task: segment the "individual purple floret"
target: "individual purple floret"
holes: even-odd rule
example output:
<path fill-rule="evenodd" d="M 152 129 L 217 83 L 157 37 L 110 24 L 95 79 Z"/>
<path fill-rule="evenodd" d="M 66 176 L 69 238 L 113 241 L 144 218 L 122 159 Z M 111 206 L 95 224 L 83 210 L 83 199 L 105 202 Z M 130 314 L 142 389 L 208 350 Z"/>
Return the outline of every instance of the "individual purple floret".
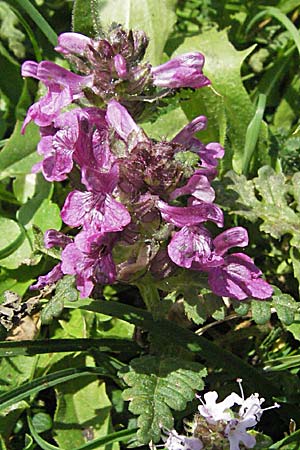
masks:
<path fill-rule="evenodd" d="M 96 284 L 112 284 L 116 278 L 116 268 L 111 253 L 114 241 L 114 237 L 112 235 L 105 233 L 90 234 L 82 230 L 75 238 L 73 243 L 68 244 L 62 252 L 62 260 L 61 269 L 64 274 L 76 275 L 76 281 L 77 287 L 81 294 L 81 297 L 88 297 Z"/>
<path fill-rule="evenodd" d="M 203 75 L 202 70 L 205 60 L 203 54 L 196 52 L 190 52 L 176 57 L 157 67 L 152 68 L 151 71 L 155 85 L 160 87 L 169 88 L 179 88 L 183 87 L 198 88 L 209 85 L 210 83 L 209 79 Z"/>
<path fill-rule="evenodd" d="M 104 112 L 97 108 L 87 108 L 81 109 L 77 108 L 62 114 L 55 119 L 52 126 L 41 129 L 42 136 L 38 146 L 38 153 L 45 158 L 33 167 L 33 171 L 37 171 L 42 170 L 45 179 L 49 181 L 61 181 L 66 179 L 76 163 L 80 166 L 86 165 L 97 166 L 99 162 L 99 146 L 107 132 L 107 125 Z M 104 145 L 101 145 L 101 153 L 105 152 Z"/>
<path fill-rule="evenodd" d="M 208 268 L 208 282 L 214 293 L 218 295 L 242 300 L 251 297 L 262 299 L 269 298 L 273 292 L 272 287 L 266 281 L 261 278 L 262 273 L 255 265 L 251 258 L 242 253 L 236 253 L 229 255 L 225 255 L 228 250 L 233 247 L 245 247 L 248 243 L 248 238 L 247 231 L 241 227 L 236 227 L 222 233 L 214 239 L 213 243 L 216 254 L 224 257 L 223 263 L 217 267 Z"/>
<path fill-rule="evenodd" d="M 58 264 L 54 266 L 52 270 L 46 275 L 42 276 L 39 277 L 37 283 L 34 284 L 30 286 L 30 290 L 35 290 L 39 289 L 40 290 L 46 287 L 47 286 L 54 284 L 61 279 L 64 275 L 62 271 L 62 265 L 63 264 L 59 263 Z"/>
<path fill-rule="evenodd" d="M 240 253 L 235 253 L 224 257 L 224 263 L 218 267 L 210 268 L 208 271 L 208 281 L 211 288 L 216 295 L 233 298 L 239 300 L 243 300 L 249 297 L 253 297 L 259 299 L 266 299 L 272 296 L 273 290 L 271 286 L 266 281 L 261 278 L 262 272 L 256 267 L 251 258 L 244 254 Z"/>
<path fill-rule="evenodd" d="M 205 227 L 201 225 L 195 226 L 185 226 L 179 231 L 174 234 L 168 246 L 168 253 L 173 262 L 182 267 L 201 270 L 204 266 L 208 267 L 221 265 L 223 261 L 222 257 L 214 253 L 211 235 Z"/>
<path fill-rule="evenodd" d="M 32 77 L 44 83 L 48 90 L 46 95 L 37 102 L 32 105 L 29 109 L 22 128 L 23 133 L 28 123 L 32 120 L 39 126 L 44 127 L 50 125 L 57 117 L 62 109 L 74 101 L 83 97 L 83 92 L 84 88 L 91 85 L 92 81 L 92 76 L 81 76 L 73 73 L 61 67 L 54 63 L 47 61 L 42 61 L 40 64 L 32 61 L 27 61 L 23 63 L 21 72 L 23 77 Z"/>

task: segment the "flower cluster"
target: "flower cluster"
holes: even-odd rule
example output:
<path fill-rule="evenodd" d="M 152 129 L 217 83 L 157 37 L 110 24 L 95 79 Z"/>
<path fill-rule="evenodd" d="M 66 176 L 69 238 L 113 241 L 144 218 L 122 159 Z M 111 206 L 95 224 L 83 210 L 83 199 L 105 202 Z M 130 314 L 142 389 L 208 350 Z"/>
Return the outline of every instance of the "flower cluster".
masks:
<path fill-rule="evenodd" d="M 215 193 L 211 183 L 217 174 L 217 163 L 225 152 L 219 143 L 204 144 L 194 135 L 206 127 L 206 117 L 198 116 L 170 141 L 155 142 L 145 134 L 125 107 L 129 94 L 134 98 L 154 86 L 166 88 L 190 87 L 197 88 L 210 83 L 202 72 L 204 57 L 198 52 L 180 56 L 156 68 L 140 62 L 148 39 L 140 32 L 125 32 L 119 27 L 112 31 L 107 39 L 95 40 L 73 33 L 67 33 L 60 36 L 57 49 L 76 65 L 79 75 L 46 61 L 39 63 L 25 62 L 22 69 L 23 76 L 32 76 L 43 82 L 48 89 L 48 93 L 29 109 L 24 126 L 32 120 L 40 126 L 41 139 L 37 149 L 43 160 L 34 167 L 34 171 L 41 170 L 48 181 L 62 181 L 69 177 L 74 188 L 67 196 L 61 214 L 64 223 L 79 233 L 68 236 L 51 229 L 45 235 L 45 247 L 57 246 L 62 249 L 62 260 L 48 275 L 41 277 L 33 288 L 41 288 L 56 281 L 65 274 L 75 275 L 77 285 L 82 297 L 89 296 L 96 284 L 110 284 L 116 281 L 131 282 L 149 271 L 156 277 L 167 277 L 179 267 L 206 273 L 210 288 L 218 295 L 243 300 L 250 296 L 260 299 L 271 297 L 272 290 L 250 258 L 243 253 L 227 253 L 232 247 L 244 247 L 249 243 L 245 228 L 235 227 L 214 236 L 207 226 L 208 221 L 219 227 L 223 227 L 223 212 L 214 202 Z M 105 101 L 106 109 L 95 106 L 101 101 Z"/>
<path fill-rule="evenodd" d="M 257 393 L 251 395 L 245 399 L 241 385 L 241 380 L 238 380 L 241 388 L 241 396 L 233 392 L 221 402 L 217 403 L 218 395 L 216 391 L 207 392 L 204 396 L 204 402 L 200 397 L 201 403 L 198 408 L 199 413 L 195 415 L 193 422 L 188 424 L 188 429 L 190 436 L 180 435 L 174 430 L 168 431 L 165 445 L 168 450 L 190 450 L 213 449 L 213 448 L 235 450 L 240 450 L 240 444 L 247 448 L 253 448 L 257 442 L 254 435 L 249 433 L 248 429 L 255 427 L 259 421 L 264 411 L 280 406 L 276 403 L 268 408 L 260 408 L 265 399 L 259 397 Z M 238 410 L 236 413 L 232 408 L 238 405 Z"/>

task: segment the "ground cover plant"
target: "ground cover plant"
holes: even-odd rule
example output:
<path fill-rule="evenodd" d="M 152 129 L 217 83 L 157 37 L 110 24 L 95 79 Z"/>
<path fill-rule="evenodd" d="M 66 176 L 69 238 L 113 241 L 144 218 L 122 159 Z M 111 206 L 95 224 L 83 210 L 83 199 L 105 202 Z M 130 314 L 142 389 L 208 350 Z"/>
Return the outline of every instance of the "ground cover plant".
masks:
<path fill-rule="evenodd" d="M 178 450 L 223 449 L 300 449 L 299 321 L 300 235 L 299 34 L 300 1 L 128 0 L 54 0 L 0 0 L 0 146 L 0 448 L 4 450 L 59 450 L 141 448 Z"/>

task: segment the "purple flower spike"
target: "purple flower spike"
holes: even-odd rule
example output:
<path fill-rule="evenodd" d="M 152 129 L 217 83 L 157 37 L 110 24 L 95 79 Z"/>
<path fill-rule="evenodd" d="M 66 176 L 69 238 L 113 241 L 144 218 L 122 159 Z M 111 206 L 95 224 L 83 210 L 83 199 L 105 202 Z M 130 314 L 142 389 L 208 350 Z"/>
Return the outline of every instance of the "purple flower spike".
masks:
<path fill-rule="evenodd" d="M 61 268 L 62 264 L 58 263 L 47 275 L 43 276 L 40 276 L 36 284 L 30 286 L 31 291 L 32 290 L 42 289 L 45 287 L 55 283 L 63 277 L 64 273 L 63 273 Z"/>
<path fill-rule="evenodd" d="M 164 88 L 179 88 L 184 87 L 199 88 L 210 84 L 210 80 L 203 75 L 202 70 L 205 60 L 203 54 L 196 52 L 191 52 L 178 56 L 159 66 L 151 69 L 151 73 L 153 77 L 153 81 L 154 85 Z"/>
<path fill-rule="evenodd" d="M 233 298 L 239 300 L 243 300 L 249 297 L 253 297 L 259 299 L 266 299 L 272 296 L 273 290 L 271 286 L 266 281 L 261 278 L 261 271 L 256 267 L 251 258 L 244 254 L 240 253 L 235 253 L 224 258 L 224 264 L 218 267 L 210 268 L 208 272 L 208 281 L 211 288 L 216 295 Z"/>
<path fill-rule="evenodd" d="M 247 230 L 242 227 L 236 227 L 229 229 L 220 234 L 214 239 L 213 243 L 217 254 L 223 256 L 230 248 L 235 247 L 246 247 L 248 244 L 248 235 Z"/>
<path fill-rule="evenodd" d="M 212 239 L 210 233 L 206 230 L 204 226 L 190 226 L 192 227 L 185 226 L 180 231 L 176 232 L 168 246 L 168 254 L 173 262 L 182 267 L 194 269 L 200 269 L 204 266 L 209 267 L 222 264 L 223 258 L 213 253 Z"/>
<path fill-rule="evenodd" d="M 104 284 L 112 284 L 116 278 L 116 269 L 113 261 L 111 252 L 113 244 L 113 239 L 110 235 L 101 233 L 90 235 L 87 232 L 83 231 L 75 237 L 75 242 L 66 246 L 62 253 L 62 270 L 64 274 L 76 275 L 76 281 L 77 287 L 81 294 L 81 298 L 88 297 L 97 283 Z"/>
<path fill-rule="evenodd" d="M 68 55 L 72 54 L 83 55 L 85 52 L 89 44 L 92 42 L 91 39 L 84 35 L 78 33 L 69 32 L 63 33 L 58 37 L 58 46 L 54 47 L 56 51 L 64 55 Z"/>
<path fill-rule="evenodd" d="M 219 207 L 211 203 L 201 202 L 192 206 L 182 207 L 171 206 L 164 202 L 160 200 L 157 203 L 158 210 L 159 209 L 164 220 L 177 226 L 180 227 L 195 225 L 202 223 L 208 220 L 215 222 L 219 227 L 223 227 L 223 213 Z"/>

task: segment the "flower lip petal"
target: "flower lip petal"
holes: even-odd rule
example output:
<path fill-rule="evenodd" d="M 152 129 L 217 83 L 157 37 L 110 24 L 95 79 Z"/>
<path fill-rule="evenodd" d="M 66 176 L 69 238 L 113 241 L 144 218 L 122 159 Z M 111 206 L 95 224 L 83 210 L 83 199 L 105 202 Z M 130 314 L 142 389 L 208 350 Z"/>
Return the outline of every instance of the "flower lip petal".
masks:
<path fill-rule="evenodd" d="M 191 139 L 195 133 L 201 131 L 205 129 L 207 125 L 207 118 L 203 115 L 199 116 L 194 119 L 183 128 L 172 140 L 172 142 L 176 142 L 184 145 L 188 145 L 189 144 Z"/>
<path fill-rule="evenodd" d="M 213 243 L 217 254 L 223 256 L 231 247 L 246 247 L 248 244 L 248 234 L 246 229 L 242 227 L 233 227 L 221 233 L 214 239 Z"/>
<path fill-rule="evenodd" d="M 157 206 L 160 211 L 163 218 L 168 222 L 172 223 L 177 226 L 180 227 L 192 225 L 197 225 L 204 222 L 209 220 L 215 222 L 219 227 L 223 227 L 223 214 L 221 209 L 217 206 L 211 203 L 202 202 L 198 204 L 190 206 L 185 207 L 181 207 L 171 206 L 161 200 L 157 201 Z"/>
<path fill-rule="evenodd" d="M 91 43 L 91 39 L 86 36 L 79 33 L 70 32 L 66 32 L 59 35 L 58 40 L 58 44 L 55 48 L 56 51 L 61 53 L 65 55 L 72 54 L 76 54 L 83 55 L 87 47 Z"/>
<path fill-rule="evenodd" d="M 117 133 L 123 140 L 127 141 L 130 134 L 133 132 L 139 133 L 140 129 L 126 109 L 119 103 L 115 100 L 110 100 L 107 106 L 107 110 L 106 119 L 108 123 Z"/>

